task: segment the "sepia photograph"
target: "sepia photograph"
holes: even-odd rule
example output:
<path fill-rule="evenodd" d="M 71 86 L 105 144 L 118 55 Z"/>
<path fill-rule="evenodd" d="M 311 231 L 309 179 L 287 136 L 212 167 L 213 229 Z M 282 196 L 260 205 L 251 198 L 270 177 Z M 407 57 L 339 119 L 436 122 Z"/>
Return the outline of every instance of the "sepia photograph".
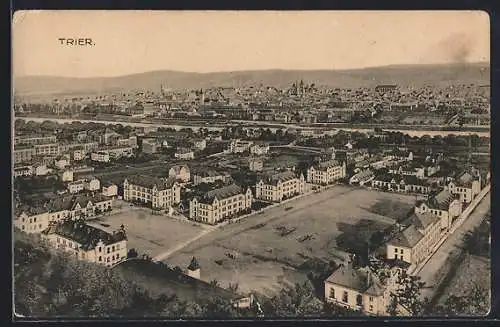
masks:
<path fill-rule="evenodd" d="M 29 10 L 12 13 L 12 102 L 11 106 L 13 319 L 94 319 L 227 320 L 242 319 L 332 319 L 382 317 L 485 317 L 491 310 L 490 20 L 484 11 L 266 11 Z"/>

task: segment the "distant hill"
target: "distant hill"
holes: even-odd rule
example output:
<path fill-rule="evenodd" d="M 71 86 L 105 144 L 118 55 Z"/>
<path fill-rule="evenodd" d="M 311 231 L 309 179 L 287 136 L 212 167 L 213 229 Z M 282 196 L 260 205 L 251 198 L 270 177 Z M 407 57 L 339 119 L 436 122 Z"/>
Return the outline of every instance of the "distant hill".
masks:
<path fill-rule="evenodd" d="M 489 84 L 490 78 L 490 63 L 466 63 L 462 64 L 404 65 L 346 70 L 273 70 L 206 73 L 197 73 L 170 71 L 156 71 L 117 77 L 76 78 L 45 76 L 27 76 L 14 78 L 15 93 L 19 95 L 38 94 L 83 94 L 118 91 L 145 90 L 159 91 L 162 82 L 172 89 L 184 89 L 207 88 L 217 86 L 228 87 L 235 86 L 266 85 L 278 87 L 285 87 L 298 80 L 302 79 L 307 83 L 336 87 L 354 88 L 359 87 L 372 87 L 378 84 L 397 84 L 403 86 L 420 86 L 426 84 L 472 83 Z"/>

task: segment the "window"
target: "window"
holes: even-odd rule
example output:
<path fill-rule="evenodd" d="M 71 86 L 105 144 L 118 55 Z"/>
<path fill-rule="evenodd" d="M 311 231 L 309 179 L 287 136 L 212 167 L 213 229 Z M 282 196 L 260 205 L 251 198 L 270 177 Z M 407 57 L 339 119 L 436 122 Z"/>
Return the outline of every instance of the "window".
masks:
<path fill-rule="evenodd" d="M 369 311 L 373 311 L 373 305 L 370 305 L 369 307 Z"/>
<path fill-rule="evenodd" d="M 101 262 L 102 260 L 102 256 L 99 256 L 99 260 L 97 261 Z"/>
<path fill-rule="evenodd" d="M 393 252 L 397 253 L 398 251 L 398 249 L 397 248 L 393 249 L 396 250 Z"/>
<path fill-rule="evenodd" d="M 370 296 L 369 299 L 370 302 L 373 302 L 373 297 Z"/>
<path fill-rule="evenodd" d="M 107 251 L 108 255 L 110 252 L 110 248 L 108 246 Z"/>
<path fill-rule="evenodd" d="M 33 222 L 37 223 L 36 222 L 36 216 L 33 220 Z"/>
<path fill-rule="evenodd" d="M 345 291 L 343 293 L 342 301 L 346 303 L 348 302 L 348 293 L 349 292 Z"/>
<path fill-rule="evenodd" d="M 363 304 L 362 298 L 362 295 L 358 294 L 356 297 L 356 303 L 359 307 L 360 306 Z"/>
<path fill-rule="evenodd" d="M 110 262 L 110 258 L 108 256 L 106 259 L 106 262 L 110 263 L 108 262 Z"/>
<path fill-rule="evenodd" d="M 112 252 L 116 251 L 115 250 L 115 246 L 112 246 Z"/>
<path fill-rule="evenodd" d="M 25 230 L 25 226 L 23 224 L 22 226 L 22 230 Z"/>
<path fill-rule="evenodd" d="M 99 252 L 102 252 L 102 247 L 99 247 Z"/>
<path fill-rule="evenodd" d="M 403 249 L 400 249 L 400 253 L 403 254 Z"/>
<path fill-rule="evenodd" d="M 329 297 L 330 298 L 334 299 L 335 297 L 335 290 L 334 288 L 330 288 L 330 292 Z"/>
<path fill-rule="evenodd" d="M 116 245 L 116 250 L 118 251 L 120 248 L 119 244 Z"/>

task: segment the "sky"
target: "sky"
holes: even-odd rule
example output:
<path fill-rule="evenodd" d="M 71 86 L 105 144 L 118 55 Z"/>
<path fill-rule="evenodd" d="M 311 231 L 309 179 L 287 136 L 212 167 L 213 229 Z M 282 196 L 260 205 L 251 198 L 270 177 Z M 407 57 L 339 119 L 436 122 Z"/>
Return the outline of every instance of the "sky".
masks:
<path fill-rule="evenodd" d="M 173 11 L 18 11 L 12 19 L 13 61 L 13 76 L 40 75 L 77 77 L 117 76 L 159 70 L 170 70 L 194 72 L 207 72 L 276 69 L 347 69 L 402 64 L 419 64 L 490 61 L 490 27 L 487 13 L 479 11 L 359 11 L 283 12 L 263 11 L 259 12 Z M 74 46 L 62 45 L 58 38 L 92 38 L 93 46 Z"/>

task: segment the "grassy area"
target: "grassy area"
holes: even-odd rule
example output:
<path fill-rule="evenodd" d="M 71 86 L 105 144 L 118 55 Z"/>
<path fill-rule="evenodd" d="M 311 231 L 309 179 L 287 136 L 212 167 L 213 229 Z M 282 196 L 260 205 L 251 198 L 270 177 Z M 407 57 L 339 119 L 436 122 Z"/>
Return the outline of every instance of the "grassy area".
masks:
<path fill-rule="evenodd" d="M 233 224 L 225 226 L 204 236 L 173 255 L 167 260 L 169 264 L 183 266 L 193 255 L 200 261 L 202 279 L 207 280 L 218 279 L 224 285 L 237 282 L 242 290 L 252 290 L 267 294 L 271 294 L 289 283 L 301 282 L 307 279 L 307 272 L 301 269 L 305 262 L 316 259 L 328 262 L 332 260 L 339 262 L 343 261 L 346 253 L 337 244 L 337 240 L 346 230 L 347 223 L 355 228 L 361 219 L 372 221 L 369 225 L 361 223 L 367 231 L 382 228 L 395 222 L 393 218 L 373 213 L 367 209 L 382 199 L 392 199 L 410 204 L 415 200 L 410 196 L 390 194 L 345 186 L 338 186 L 320 193 L 316 193 L 252 216 Z M 366 233 L 361 238 L 368 237 Z"/>
<path fill-rule="evenodd" d="M 147 254 L 154 257 L 199 234 L 203 229 L 188 222 L 181 221 L 161 215 L 153 215 L 150 210 L 141 208 L 135 208 L 135 209 L 104 217 L 97 220 L 93 220 L 92 224 L 104 229 L 115 230 L 123 223 L 127 232 L 128 240 L 128 248 L 135 248 L 139 254 Z"/>
<path fill-rule="evenodd" d="M 454 277 L 449 281 L 448 285 L 444 290 L 443 295 L 438 302 L 440 304 L 444 304 L 449 297 L 454 296 L 463 296 L 467 294 L 473 286 L 476 283 L 484 285 L 491 285 L 491 262 L 486 258 L 473 255 L 467 254 L 461 263 L 456 269 Z M 490 289 L 490 286 L 486 287 Z"/>

